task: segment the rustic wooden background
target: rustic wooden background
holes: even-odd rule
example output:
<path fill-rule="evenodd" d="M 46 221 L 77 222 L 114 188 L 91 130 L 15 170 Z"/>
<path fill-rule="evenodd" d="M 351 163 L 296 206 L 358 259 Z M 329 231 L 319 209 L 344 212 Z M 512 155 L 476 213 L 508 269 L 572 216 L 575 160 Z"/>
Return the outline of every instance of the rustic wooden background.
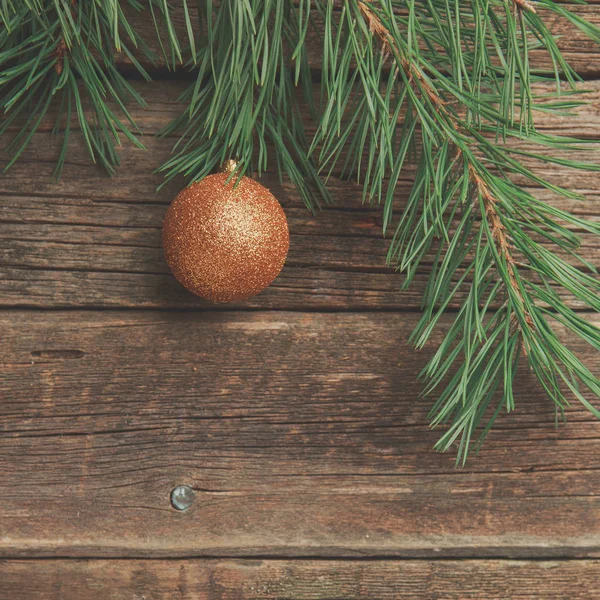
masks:
<path fill-rule="evenodd" d="M 452 454 L 438 455 L 431 449 L 439 434 L 427 428 L 428 401 L 418 399 L 417 376 L 434 346 L 416 354 L 407 346 L 428 272 L 420 273 L 411 291 L 399 294 L 400 276 L 383 266 L 387 243 L 381 238 L 379 209 L 360 206 L 360 190 L 351 183 L 332 183 L 338 204 L 314 217 L 307 213 L 293 189 L 267 176 L 262 180 L 283 203 L 290 222 L 291 248 L 288 263 L 272 287 L 250 302 L 214 308 L 185 292 L 170 276 L 160 248 L 160 226 L 166 207 L 185 182 L 177 180 L 156 194 L 161 178 L 152 172 L 168 156 L 173 140 L 154 135 L 180 110 L 175 99 L 187 83 L 170 76 L 157 85 L 136 84 L 150 102 L 147 110 L 134 109 L 148 152 L 125 147 L 117 175 L 109 179 L 91 164 L 77 135 L 60 182 L 51 180 L 59 143 L 45 131 L 37 134 L 23 159 L 0 180 L 0 364 L 0 599 L 145 599 L 442 599 L 600 598 L 600 424 L 577 405 L 570 409 L 568 426 L 555 428 L 553 409 L 526 372 L 518 382 L 518 411 L 500 420 L 483 451 L 462 470 L 454 470 Z M 600 138 L 600 50 L 548 15 L 543 15 L 561 37 L 560 45 L 584 78 L 590 106 L 581 109 L 579 119 L 539 117 L 542 128 Z M 599 176 L 540 164 L 542 173 L 587 195 L 585 203 L 563 202 L 537 189 L 539 196 L 586 216 L 600 216 Z M 196 490 L 191 509 L 180 513 L 170 505 L 170 490 L 183 483 Z M 599 240 L 582 236 L 589 261 L 600 264 Z M 576 9 L 600 25 L 600 3 Z M 397 192 L 400 209 L 412 176 L 408 168 Z M 600 358 L 588 352 L 589 363 L 598 370 Z M 539 54 L 535 64 L 545 69 L 549 62 Z"/>

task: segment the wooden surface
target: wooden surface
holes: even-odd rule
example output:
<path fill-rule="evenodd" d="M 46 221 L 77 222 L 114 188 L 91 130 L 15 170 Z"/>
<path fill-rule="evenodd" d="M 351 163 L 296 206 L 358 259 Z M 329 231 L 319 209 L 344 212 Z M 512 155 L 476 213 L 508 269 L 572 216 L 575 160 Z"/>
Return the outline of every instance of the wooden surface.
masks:
<path fill-rule="evenodd" d="M 111 600 L 275 600 L 289 599 L 300 600 L 360 600 L 364 599 L 393 600 L 400 598 L 432 598 L 448 600 L 594 600 L 600 597 L 597 580 L 598 560 L 540 562 L 483 560 L 441 561 L 383 561 L 245 560 L 135 560 L 125 561 L 105 560 L 18 560 L 5 563 L 5 598 L 34 598 L 38 600 L 70 599 Z"/>
<path fill-rule="evenodd" d="M 352 183 L 332 181 L 336 205 L 315 216 L 307 213 L 293 189 L 266 175 L 263 181 L 283 203 L 290 223 L 291 245 L 288 263 L 272 287 L 248 302 L 215 308 L 186 293 L 169 274 L 160 249 L 160 226 L 166 207 L 184 183 L 181 179 L 156 192 L 160 177 L 152 172 L 168 156 L 173 140 L 154 135 L 180 109 L 175 100 L 186 84 L 171 78 L 153 86 L 135 82 L 150 104 L 146 110 L 134 109 L 148 152 L 123 147 L 121 168 L 111 180 L 90 164 L 77 135 L 60 182 L 50 178 L 59 146 L 45 131 L 37 134 L 24 157 L 0 183 L 0 599 L 293 599 L 600 598 L 600 423 L 575 404 L 568 412 L 568 425 L 555 427 L 553 409 L 527 371 L 519 374 L 516 412 L 500 418 L 484 449 L 461 470 L 454 469 L 454 456 L 431 451 L 439 432 L 429 430 L 426 418 L 431 399 L 420 399 L 417 375 L 435 348 L 435 340 L 418 354 L 407 345 L 429 272 L 424 268 L 410 291 L 400 293 L 401 276 L 384 266 L 387 243 L 382 237 L 380 210 L 360 205 L 360 189 Z M 590 102 L 576 118 L 539 117 L 541 129 L 600 137 L 600 52 L 565 27 L 560 43 L 583 77 Z M 600 176 L 539 163 L 536 168 L 554 181 L 587 194 L 586 202 L 564 202 L 538 189 L 538 197 L 594 219 L 600 216 Z M 184 483 L 196 490 L 192 507 L 183 513 L 170 506 L 170 490 Z M 599 240 L 583 235 L 585 257 L 600 267 Z M 407 167 L 397 191 L 399 212 L 413 175 Z M 573 343 L 595 372 L 600 371 L 600 357 Z M 598 4 L 577 9 L 600 24 Z M 537 67 L 548 68 L 542 57 L 534 57 Z M 600 162 L 600 150 L 584 155 Z"/>

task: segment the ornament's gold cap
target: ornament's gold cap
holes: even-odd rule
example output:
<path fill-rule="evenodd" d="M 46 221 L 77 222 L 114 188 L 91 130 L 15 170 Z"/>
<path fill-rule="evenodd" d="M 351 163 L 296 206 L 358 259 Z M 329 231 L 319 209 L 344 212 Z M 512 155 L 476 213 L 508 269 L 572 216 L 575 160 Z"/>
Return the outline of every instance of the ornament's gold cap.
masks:
<path fill-rule="evenodd" d="M 233 173 L 237 170 L 238 166 L 238 162 L 233 159 L 228 159 L 222 166 L 222 171 L 229 174 Z"/>

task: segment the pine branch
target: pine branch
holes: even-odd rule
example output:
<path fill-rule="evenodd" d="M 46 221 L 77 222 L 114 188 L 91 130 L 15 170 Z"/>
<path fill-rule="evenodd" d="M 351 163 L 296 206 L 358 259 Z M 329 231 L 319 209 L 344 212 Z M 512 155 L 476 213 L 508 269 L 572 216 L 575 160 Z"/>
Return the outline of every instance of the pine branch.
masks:
<path fill-rule="evenodd" d="M 123 138 L 142 149 L 139 131 L 126 107 L 129 100 L 145 107 L 145 102 L 116 66 L 115 53 L 123 53 L 146 80 L 151 79 L 134 53 L 140 52 L 153 62 L 155 58 L 146 43 L 134 30 L 125 15 L 122 4 L 129 5 L 134 11 L 142 10 L 136 0 L 97 0 L 90 2 L 71 0 L 22 0 L 15 2 L 7 0 L 0 8 L 0 21 L 4 27 L 0 34 L 0 107 L 5 115 L 0 130 L 0 135 L 14 134 L 7 147 L 10 158 L 4 170 L 10 168 L 23 152 L 46 117 L 54 119 L 53 133 L 63 138 L 55 173 L 59 177 L 65 162 L 71 133 L 77 126 L 83 136 L 89 156 L 112 174 L 119 163 L 118 149 Z M 171 11 L 164 0 L 150 0 L 149 7 L 158 30 L 163 22 L 172 31 Z M 178 41 L 174 53 L 180 56 Z"/>
<path fill-rule="evenodd" d="M 533 235 L 541 235 L 576 257 L 577 238 L 549 215 L 571 223 L 575 217 L 543 205 L 513 183 L 510 174 L 518 174 L 569 198 L 574 195 L 545 181 L 514 159 L 510 142 L 505 147 L 485 135 L 494 133 L 508 140 L 528 136 L 531 141 L 552 148 L 576 148 L 579 142 L 536 133 L 532 118 L 533 110 L 550 108 L 535 98 L 528 63 L 527 20 L 540 41 L 561 65 L 553 39 L 533 10 L 517 5 L 517 15 L 505 10 L 503 24 L 492 8 L 475 18 L 447 8 L 442 16 L 430 4 L 417 14 L 414 2 L 364 1 L 344 3 L 337 29 L 330 26 L 331 8 L 321 5 L 327 30 L 335 31 L 336 40 L 325 40 L 325 46 L 340 48 L 340 53 L 352 52 L 358 71 L 353 79 L 346 60 L 332 58 L 328 70 L 329 107 L 345 104 L 360 91 L 372 98 L 372 110 L 364 112 L 365 126 L 355 124 L 339 135 L 343 119 L 321 125 L 313 146 L 322 145 L 321 158 L 331 157 L 330 147 L 339 149 L 328 168 L 330 173 L 341 154 L 337 139 L 350 139 L 367 129 L 369 159 L 378 152 L 388 156 L 391 169 L 390 185 L 384 199 L 384 229 L 391 223 L 395 182 L 410 146 L 419 157 L 415 185 L 394 234 L 388 258 L 406 273 L 407 286 L 430 250 L 436 253 L 424 301 L 424 314 L 412 337 L 418 348 L 426 344 L 445 309 L 462 291 L 467 293 L 454 322 L 424 373 L 430 380 L 425 393 L 443 389 L 431 412 L 433 425 L 450 424 L 436 448 L 445 450 L 459 440 L 458 460 L 464 463 L 479 425 L 481 442 L 504 406 L 509 411 L 514 408 L 513 384 L 521 350 L 560 412 L 568 405 L 561 382 L 594 414 L 599 414 L 573 382 L 579 380 L 598 396 L 600 381 L 559 341 L 549 322 L 556 319 L 596 347 L 600 347 L 600 332 L 577 316 L 549 285 L 562 285 L 594 310 L 599 308 L 600 283 L 534 242 Z M 468 49 L 465 21 L 476 30 L 494 31 L 494 41 Z M 396 66 L 399 77 L 382 81 L 383 68 L 371 69 L 378 53 Z M 380 177 L 366 175 L 365 198 L 382 200 Z M 378 129 L 386 114 L 404 115 L 404 125 L 399 130 L 393 121 L 383 135 Z M 598 223 L 578 221 L 579 226 L 599 234 Z M 564 161 L 565 165 L 597 171 L 597 166 Z M 491 48 L 496 47 L 501 68 L 488 59 Z M 452 22 L 462 22 L 461 36 L 456 35 Z M 572 83 L 575 77 L 568 67 L 562 71 Z M 515 34 L 518 20 L 522 31 L 522 43 Z M 398 17 L 398 8 L 406 9 L 406 17 Z M 472 39 L 483 36 L 475 30 Z"/>
<path fill-rule="evenodd" d="M 422 129 L 422 161 L 408 209 L 398 225 L 389 258 L 398 257 L 401 269 L 408 271 L 407 282 L 436 236 L 446 240 L 439 248 L 427 292 L 424 316 L 413 337 L 420 348 L 427 340 L 449 301 L 461 287 L 469 287 L 469 294 L 447 336 L 424 373 L 432 380 L 425 392 L 431 392 L 443 383 L 444 389 L 431 414 L 434 426 L 448 421 L 451 425 L 436 447 L 446 449 L 460 438 L 458 460 L 465 461 L 475 430 L 485 416 L 498 390 L 502 389 L 502 401 L 492 410 L 480 439 L 486 435 L 503 405 L 508 411 L 515 407 L 512 389 L 520 347 L 528 357 L 529 363 L 560 411 L 569 404 L 559 384 L 563 382 L 590 411 L 600 414 L 583 396 L 573 382 L 578 379 L 598 396 L 600 383 L 558 339 L 545 316 L 570 315 L 560 322 L 598 348 L 600 331 L 582 323 L 555 293 L 541 294 L 539 284 L 521 278 L 513 252 L 518 252 L 528 260 L 522 266 L 540 276 L 545 287 L 552 281 L 569 288 L 579 298 L 597 311 L 598 281 L 572 268 L 568 263 L 553 256 L 556 269 L 548 270 L 546 264 L 531 253 L 530 246 L 542 248 L 519 229 L 525 225 L 561 245 L 570 246 L 553 234 L 562 231 L 559 223 L 548 219 L 540 205 L 528 206 L 532 199 L 504 175 L 498 176 L 483 163 L 482 158 L 506 174 L 513 172 L 530 177 L 534 182 L 553 188 L 508 156 L 510 151 L 491 143 L 452 108 L 465 105 L 475 114 L 483 115 L 506 136 L 521 136 L 524 130 L 514 131 L 512 118 L 480 104 L 477 96 L 443 75 L 404 40 L 411 39 L 409 15 L 407 36 L 392 34 L 395 15 L 390 2 L 359 2 L 359 8 L 371 32 L 378 36 L 384 56 L 390 56 L 404 75 L 404 84 L 416 92 L 410 97 Z M 447 221 L 449 192 L 429 189 L 449 177 L 457 177 L 450 189 L 459 195 Z M 563 142 L 538 136 L 529 121 L 525 131 L 535 141 L 552 146 Z M 438 229 L 425 223 L 415 229 L 420 209 L 423 214 L 434 214 Z M 531 88 L 523 90 L 521 112 L 533 108 Z M 448 229 L 459 206 L 464 214 L 454 233 Z M 530 78 L 514 77 L 515 86 L 530 88 Z M 452 278 L 466 265 L 466 273 L 453 287 Z M 488 316 L 493 301 L 505 297 L 497 310 Z M 586 230 L 600 231 L 596 223 L 586 223 Z M 478 206 L 483 222 L 479 222 L 471 207 Z M 573 280 L 556 276 L 564 268 Z M 517 222 L 513 214 L 518 211 L 527 222 Z M 551 310 L 542 309 L 536 302 L 549 302 Z M 482 155 L 478 158 L 470 148 L 478 145 Z M 474 205 L 468 200 L 472 189 L 477 200 Z M 522 65 L 520 73 L 528 75 L 528 66 Z M 423 194 L 423 206 L 414 200 Z M 513 106 L 503 114 L 514 115 Z M 572 220 L 571 215 L 561 214 L 562 219 Z M 437 162 L 437 174 L 430 172 Z M 467 272 L 474 280 L 467 284 Z M 458 368 L 451 377 L 451 366 Z M 445 50 L 452 55 L 452 45 Z M 427 123 L 431 114 L 437 118 Z M 544 259 L 551 257 L 544 249 Z"/>
<path fill-rule="evenodd" d="M 462 125 L 458 119 L 446 109 L 446 103 L 441 98 L 417 65 L 410 61 L 408 57 L 400 52 L 387 28 L 369 6 L 370 0 L 359 0 L 358 6 L 368 25 L 371 32 L 379 38 L 384 56 L 395 55 L 397 62 L 403 69 L 407 79 L 410 84 L 418 81 L 418 90 L 425 94 L 435 109 L 440 114 L 459 131 L 463 129 Z M 507 266 L 510 284 L 523 305 L 524 301 L 517 280 L 516 265 L 510 251 L 510 247 L 505 228 L 498 213 L 496 201 L 489 188 L 472 163 L 468 163 L 467 167 L 470 179 L 478 194 L 483 199 L 485 210 L 485 216 L 488 220 L 492 235 L 497 247 L 498 253 L 502 255 Z M 524 0 L 514 0 L 519 7 L 531 10 L 529 3 Z M 525 311 L 527 325 L 533 326 L 531 318 Z M 455 152 L 461 153 L 459 145 L 453 143 Z"/>
<path fill-rule="evenodd" d="M 166 182 L 180 172 L 193 181 L 201 179 L 232 157 L 238 164 L 237 176 L 249 171 L 260 174 L 267 170 L 270 160 L 275 160 L 280 173 L 285 173 L 297 188 L 308 207 L 312 209 L 319 204 L 319 199 L 329 200 L 328 192 L 323 185 L 307 152 L 307 137 L 305 125 L 300 116 L 300 106 L 296 86 L 301 86 L 306 104 L 313 106 L 312 81 L 306 53 L 305 38 L 310 14 L 306 0 L 297 9 L 292 1 L 254 0 L 248 3 L 224 1 L 217 7 L 207 2 L 203 19 L 203 27 L 194 57 L 196 80 L 180 99 L 187 106 L 181 116 L 164 130 L 164 134 L 178 133 L 181 137 L 174 149 L 174 156 L 160 168 L 166 173 Z M 269 147 L 275 152 L 270 158 L 267 151 Z"/>

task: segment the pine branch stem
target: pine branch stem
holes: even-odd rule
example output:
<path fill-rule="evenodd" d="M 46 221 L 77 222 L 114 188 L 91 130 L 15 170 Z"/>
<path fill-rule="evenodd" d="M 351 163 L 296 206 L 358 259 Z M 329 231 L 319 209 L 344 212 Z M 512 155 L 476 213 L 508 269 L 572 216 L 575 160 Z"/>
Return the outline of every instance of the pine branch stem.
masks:
<path fill-rule="evenodd" d="M 513 0 L 514 3 L 519 10 L 525 10 L 530 12 L 535 13 L 537 12 L 535 7 L 531 1 L 527 0 Z"/>
<path fill-rule="evenodd" d="M 61 75 L 64 65 L 64 58 L 67 51 L 67 45 L 64 39 L 65 38 L 61 38 L 58 44 L 55 52 L 56 62 L 54 67 L 57 74 Z"/>
<path fill-rule="evenodd" d="M 497 206 L 497 201 L 489 187 L 477 172 L 471 163 L 468 166 L 470 178 L 483 202 L 486 218 L 492 233 L 492 237 L 498 252 L 504 258 L 509 276 L 510 285 L 520 302 L 527 325 L 533 329 L 535 328 L 533 320 L 526 309 L 524 299 L 518 283 L 517 270 L 517 264 L 511 252 L 511 247 L 506 230 L 501 220 Z"/>
<path fill-rule="evenodd" d="M 63 36 L 60 40 L 58 44 L 55 52 L 56 60 L 55 66 L 55 70 L 58 75 L 61 75 L 64 67 L 64 58 L 67 53 L 68 49 L 67 44 Z M 71 14 L 73 15 L 77 1 L 78 0 L 71 0 Z"/>
<path fill-rule="evenodd" d="M 518 283 L 517 269 L 516 262 L 511 254 L 509 239 L 498 210 L 496 198 L 473 164 L 463 154 L 463 158 L 466 162 L 471 182 L 478 195 L 482 198 L 485 211 L 485 217 L 489 225 L 493 240 L 499 254 L 505 261 L 509 277 L 509 283 L 520 302 L 526 322 L 533 329 L 533 321 L 525 307 L 525 302 Z M 379 38 L 385 53 L 394 55 L 398 57 L 398 61 L 410 82 L 418 80 L 421 90 L 426 93 L 428 97 L 436 108 L 458 132 L 464 131 L 464 126 L 446 107 L 446 103 L 423 75 L 422 71 L 397 47 L 389 31 L 369 5 L 372 0 L 360 0 L 358 5 L 369 26 L 370 30 Z M 526 0 L 514 0 L 518 5 L 531 10 Z M 462 154 L 460 148 L 451 140 L 452 145 L 457 153 Z"/>

